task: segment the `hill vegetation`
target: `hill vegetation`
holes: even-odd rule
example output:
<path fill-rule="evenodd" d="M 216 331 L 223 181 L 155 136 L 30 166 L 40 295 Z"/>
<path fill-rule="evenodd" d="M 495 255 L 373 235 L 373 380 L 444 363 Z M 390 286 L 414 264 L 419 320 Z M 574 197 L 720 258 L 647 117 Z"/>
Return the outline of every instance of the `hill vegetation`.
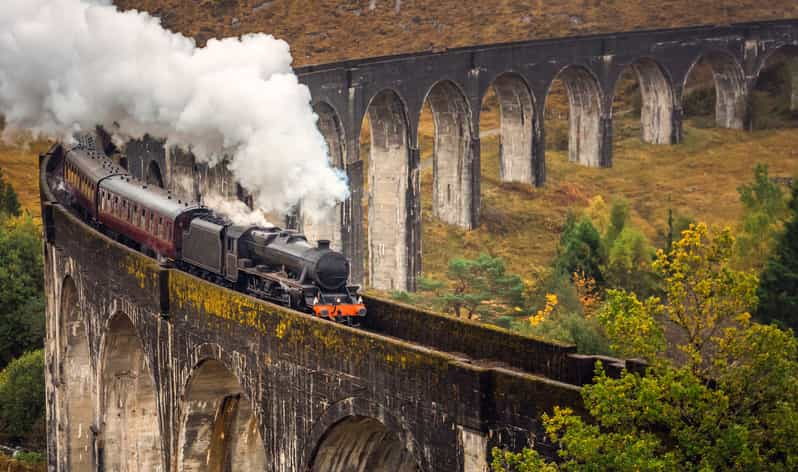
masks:
<path fill-rule="evenodd" d="M 23 212 L 12 184 L 6 181 L 0 168 L 0 444 L 19 446 L 41 451 L 45 449 L 44 361 L 45 309 L 41 228 L 27 211 Z M 0 463 L 9 470 L 35 470 L 25 465 L 0 455 Z M 21 456 L 29 462 L 39 462 L 42 454 L 33 453 Z"/>
<path fill-rule="evenodd" d="M 446 0 L 434 2 L 389 0 L 200 0 L 193 2 L 178 0 L 114 0 L 120 8 L 145 10 L 159 17 L 167 27 L 198 39 L 201 44 L 208 39 L 241 35 L 256 32 L 265 32 L 285 40 L 291 45 L 296 65 L 318 64 L 348 59 L 421 51 L 433 51 L 462 46 L 620 31 L 721 24 L 750 21 L 798 17 L 798 4 L 790 0 L 774 0 L 766 2 L 751 0 L 692 1 L 686 0 L 611 0 L 607 1 L 591 0 L 556 2 L 537 0 L 488 0 L 472 1 Z"/>

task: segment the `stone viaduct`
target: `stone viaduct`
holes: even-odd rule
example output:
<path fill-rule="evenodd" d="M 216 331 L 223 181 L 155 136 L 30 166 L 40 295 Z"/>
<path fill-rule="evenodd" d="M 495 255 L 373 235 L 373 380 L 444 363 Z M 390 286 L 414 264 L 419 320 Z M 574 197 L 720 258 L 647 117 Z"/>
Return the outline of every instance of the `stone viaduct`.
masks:
<path fill-rule="evenodd" d="M 52 165 L 52 155 L 43 155 L 41 178 L 47 306 L 46 379 L 49 471 L 339 471 L 362 470 L 419 471 L 484 471 L 493 445 L 518 449 L 529 444 L 551 456 L 552 450 L 540 433 L 540 414 L 558 404 L 580 408 L 579 387 L 590 380 L 597 357 L 577 355 L 573 347 L 516 336 L 503 331 L 367 296 L 369 315 L 360 329 L 339 326 L 234 293 L 158 263 L 110 240 L 69 213 L 49 192 L 44 171 Z M 617 78 L 629 66 L 637 73 L 643 97 L 643 140 L 658 144 L 677 144 L 681 136 L 681 98 L 688 73 L 702 57 L 712 66 L 717 92 L 716 120 L 721 127 L 745 128 L 749 114 L 748 95 L 762 66 L 777 50 L 798 58 L 798 21 L 786 21 L 618 34 L 490 46 L 348 62 L 300 69 L 300 77 L 310 88 L 333 163 L 345 169 L 352 183 L 353 198 L 342 205 L 334 221 L 305 228 L 314 235 L 332 237 L 353 260 L 357 275 L 376 288 L 411 289 L 421 265 L 418 122 L 423 103 L 429 100 L 435 121 L 434 200 L 437 217 L 468 229 L 478 224 L 480 143 L 478 135 L 481 103 L 489 88 L 494 87 L 501 109 L 502 178 L 541 185 L 545 180 L 543 112 L 548 89 L 556 78 L 562 79 L 568 92 L 571 125 L 570 160 L 589 166 L 611 166 L 612 95 Z M 159 185 L 197 194 L 211 187 L 229 196 L 246 197 L 223 170 L 198 167 L 190 156 L 146 140 L 128 145 L 124 157 L 130 170 Z M 366 115 L 371 127 L 370 156 L 359 156 L 360 128 Z M 642 367 L 635 362 L 604 359 L 610 373 Z M 793 97 L 798 103 L 798 79 L 793 79 Z"/>
<path fill-rule="evenodd" d="M 321 129 L 329 145 L 332 163 L 348 173 L 353 196 L 326 222 L 303 227 L 310 236 L 330 239 L 352 259 L 355 280 L 379 289 L 412 290 L 422 265 L 420 189 L 419 119 L 425 102 L 431 106 L 435 128 L 433 167 L 433 211 L 442 221 L 469 229 L 478 225 L 480 204 L 480 113 L 484 95 L 493 87 L 500 105 L 501 178 L 541 186 L 546 179 L 544 108 L 551 84 L 559 78 L 567 90 L 570 122 L 569 160 L 584 166 L 611 167 L 612 163 L 612 106 L 616 82 L 629 67 L 636 73 L 642 96 L 641 128 L 643 141 L 662 145 L 679 144 L 682 132 L 682 96 L 691 71 L 701 59 L 712 67 L 716 93 L 716 122 L 719 127 L 746 128 L 750 121 L 749 95 L 763 66 L 777 52 L 788 59 L 792 73 L 792 105 L 798 109 L 798 20 L 778 21 L 611 34 L 471 47 L 452 50 L 356 60 L 297 69 L 301 81 L 310 88 Z M 198 169 L 187 155 L 165 151 L 155 142 L 130 146 L 131 171 L 179 190 L 184 182 L 201 182 L 191 190 L 213 187 L 229 196 L 241 196 L 223 169 Z M 361 127 L 367 116 L 370 127 L 371 144 L 368 156 L 360 156 Z"/>
<path fill-rule="evenodd" d="M 46 394 L 48 425 L 48 466 L 50 471 L 186 472 L 283 471 L 345 472 L 354 471 L 485 471 L 490 449 L 495 445 L 517 449 L 531 444 L 545 454 L 553 454 L 540 433 L 539 415 L 559 404 L 580 408 L 579 386 L 591 380 L 596 357 L 576 355 L 573 347 L 512 335 L 504 331 L 367 297 L 369 313 L 361 328 L 346 327 L 275 306 L 159 265 L 156 261 L 119 244 L 82 222 L 54 199 L 41 172 L 47 305 Z M 617 374 L 623 367 L 639 369 L 639 364 L 604 358 L 609 373 Z M 53 165 L 52 154 L 41 160 L 42 171 Z"/>

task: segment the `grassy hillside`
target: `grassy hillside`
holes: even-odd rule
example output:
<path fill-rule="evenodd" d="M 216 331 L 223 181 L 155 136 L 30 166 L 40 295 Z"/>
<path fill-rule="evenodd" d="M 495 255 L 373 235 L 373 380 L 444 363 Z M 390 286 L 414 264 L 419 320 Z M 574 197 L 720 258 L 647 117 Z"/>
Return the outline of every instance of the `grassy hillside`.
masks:
<path fill-rule="evenodd" d="M 314 64 L 346 59 L 449 48 L 470 45 L 618 31 L 732 23 L 756 20 L 798 18 L 798 4 L 792 0 L 773 0 L 765 2 L 753 0 L 606 0 L 574 0 L 557 2 L 505 0 L 445 0 L 433 2 L 400 0 L 199 0 L 190 2 L 182 0 L 114 0 L 121 8 L 146 10 L 160 17 L 167 27 L 197 38 L 201 43 L 210 38 L 234 36 L 254 32 L 266 32 L 288 41 L 292 48 L 296 64 Z"/>
<path fill-rule="evenodd" d="M 50 144 L 43 142 L 37 142 L 24 146 L 13 146 L 0 141 L 0 167 L 6 180 L 12 183 L 23 208 L 31 212 L 34 217 L 38 219 L 40 215 L 38 177 L 38 154 L 46 150 Z"/>
<path fill-rule="evenodd" d="M 472 231 L 465 231 L 441 223 L 431 217 L 432 174 L 429 170 L 422 176 L 424 273 L 434 277 L 441 276 L 451 258 L 460 255 L 472 257 L 483 251 L 503 257 L 512 271 L 533 279 L 540 266 L 547 265 L 553 257 L 562 227 L 569 211 L 580 211 L 586 208 L 590 199 L 599 195 L 608 203 L 614 198 L 623 197 L 629 201 L 633 220 L 653 241 L 666 226 L 668 207 L 678 214 L 720 225 L 734 225 L 739 219 L 742 209 L 736 188 L 751 180 L 753 166 L 759 162 L 768 164 L 771 176 L 791 177 L 798 173 L 798 134 L 792 129 L 749 132 L 717 129 L 704 129 L 687 125 L 684 143 L 677 146 L 657 146 L 642 143 L 636 136 L 616 141 L 613 169 L 588 168 L 567 162 L 566 152 L 549 150 L 547 154 L 548 179 L 545 188 L 516 184 L 502 184 L 498 178 L 498 144 L 495 137 L 482 140 L 482 226 Z"/>

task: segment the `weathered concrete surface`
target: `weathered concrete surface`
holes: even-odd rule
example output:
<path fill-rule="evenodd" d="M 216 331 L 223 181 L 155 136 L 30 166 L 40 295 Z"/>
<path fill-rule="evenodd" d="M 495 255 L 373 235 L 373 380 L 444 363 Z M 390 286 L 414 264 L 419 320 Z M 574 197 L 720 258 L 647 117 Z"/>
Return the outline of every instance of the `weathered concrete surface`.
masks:
<path fill-rule="evenodd" d="M 151 471 L 162 472 L 162 449 L 156 401 L 156 391 L 144 350 L 132 323 L 125 313 L 119 310 L 109 321 L 100 354 L 103 367 L 98 387 L 101 416 L 98 429 L 103 432 L 96 439 L 97 454 L 103 470 L 139 472 Z"/>
<path fill-rule="evenodd" d="M 409 155 L 407 121 L 401 101 L 395 93 L 387 91 L 375 96 L 368 108 L 371 142 L 370 149 L 367 186 L 369 190 L 368 207 L 368 286 L 388 290 L 407 290 L 407 285 L 409 250 L 406 233 L 408 214 L 407 202 L 410 153 Z"/>
<path fill-rule="evenodd" d="M 638 79 L 642 101 L 641 116 L 642 141 L 653 144 L 676 144 L 681 140 L 680 123 L 675 123 L 674 112 L 674 97 L 673 88 L 659 64 L 652 60 L 644 58 L 631 65 Z"/>
<path fill-rule="evenodd" d="M 602 126 L 601 93 L 597 79 L 586 68 L 577 66 L 573 67 L 568 66 L 558 76 L 566 89 L 569 105 L 569 143 L 568 147 L 569 161 L 574 162 L 590 167 L 599 167 L 602 163 Z"/>
<path fill-rule="evenodd" d="M 421 270 L 421 227 L 418 155 L 418 125 L 425 98 L 433 105 L 436 126 L 435 151 L 434 213 L 446 222 L 468 228 L 479 226 L 480 144 L 477 135 L 483 98 L 492 86 L 496 91 L 501 105 L 502 179 L 541 184 L 545 182 L 545 131 L 542 127 L 546 98 L 552 82 L 559 78 L 566 84 L 570 108 L 569 159 L 578 164 L 602 167 L 612 166 L 612 101 L 619 76 L 631 66 L 636 72 L 643 97 L 641 122 L 643 141 L 658 144 L 680 143 L 684 86 L 694 65 L 702 58 L 712 66 L 716 92 L 716 123 L 725 128 L 745 128 L 750 122 L 750 92 L 765 61 L 778 51 L 791 58 L 798 58 L 798 20 L 608 34 L 453 49 L 435 53 L 423 53 L 348 61 L 297 69 L 302 82 L 308 85 L 334 162 L 340 161 L 351 182 L 352 198 L 324 224 L 309 227 L 311 234 L 337 234 L 340 215 L 341 248 L 352 259 L 354 280 L 380 289 L 412 289 Z M 178 153 L 128 146 L 131 171 L 145 177 L 150 160 L 157 159 L 167 187 L 206 194 L 210 188 L 235 197 L 239 192 L 220 166 L 210 171 L 185 161 Z M 367 115 L 372 127 L 372 145 L 369 157 L 359 155 L 359 132 Z M 793 106 L 798 102 L 798 84 L 793 89 Z M 363 195 L 369 203 L 367 212 L 363 206 Z"/>
<path fill-rule="evenodd" d="M 46 387 L 49 424 L 48 458 L 50 470 L 176 471 L 180 470 L 241 471 L 372 470 L 485 471 L 489 448 L 498 445 L 518 449 L 531 443 L 547 455 L 553 451 L 541 440 L 539 415 L 559 403 L 580 408 L 578 386 L 596 359 L 574 356 L 572 347 L 552 344 L 370 298 L 369 331 L 344 327 L 271 305 L 167 268 L 102 236 L 43 195 L 47 300 Z M 611 360 L 610 370 L 623 365 Z"/>
<path fill-rule="evenodd" d="M 716 103 L 715 118 L 718 127 L 734 129 L 742 129 L 744 125 L 747 102 L 747 96 L 749 91 L 746 87 L 744 72 L 741 65 L 732 54 L 713 50 L 700 57 L 709 64 L 712 70 L 715 83 Z M 685 75 L 685 80 L 690 74 Z"/>
<path fill-rule="evenodd" d="M 500 123 L 500 179 L 505 182 L 518 182 L 530 184 L 534 183 L 533 141 L 535 124 L 534 102 L 528 86 L 520 76 L 511 73 L 500 75 L 492 84 L 499 103 Z"/>
<path fill-rule="evenodd" d="M 433 214 L 444 222 L 468 229 L 472 228 L 473 163 L 474 159 L 471 146 L 472 134 L 471 125 L 472 121 L 468 103 L 455 83 L 444 81 L 434 85 L 426 97 L 432 111 L 435 133 L 433 152 Z"/>

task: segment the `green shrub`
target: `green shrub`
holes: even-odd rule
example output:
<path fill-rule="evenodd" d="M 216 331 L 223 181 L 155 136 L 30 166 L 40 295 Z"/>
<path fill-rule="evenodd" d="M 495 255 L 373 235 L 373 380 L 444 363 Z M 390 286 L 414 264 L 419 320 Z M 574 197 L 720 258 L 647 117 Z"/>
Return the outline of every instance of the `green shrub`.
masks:
<path fill-rule="evenodd" d="M 24 463 L 31 464 L 41 464 L 45 462 L 45 458 L 43 454 L 38 452 L 20 452 L 15 455 L 14 459 Z"/>
<path fill-rule="evenodd" d="M 42 254 L 39 230 L 30 217 L 26 217 L 0 224 L 0 281 L 0 370 L 12 359 L 30 350 L 42 347 L 44 335 L 44 308 Z"/>
<path fill-rule="evenodd" d="M 716 93 L 713 86 L 708 88 L 701 88 L 688 93 L 684 98 L 682 103 L 684 115 L 689 117 L 700 116 L 714 116 L 716 104 Z"/>
<path fill-rule="evenodd" d="M 42 434 L 36 427 L 37 423 L 41 423 L 45 412 L 44 383 L 44 357 L 43 350 L 37 350 L 25 354 L 9 363 L 0 374 L 0 433 L 9 440 L 16 442 L 41 443 L 43 438 L 32 437 L 32 433 Z"/>

